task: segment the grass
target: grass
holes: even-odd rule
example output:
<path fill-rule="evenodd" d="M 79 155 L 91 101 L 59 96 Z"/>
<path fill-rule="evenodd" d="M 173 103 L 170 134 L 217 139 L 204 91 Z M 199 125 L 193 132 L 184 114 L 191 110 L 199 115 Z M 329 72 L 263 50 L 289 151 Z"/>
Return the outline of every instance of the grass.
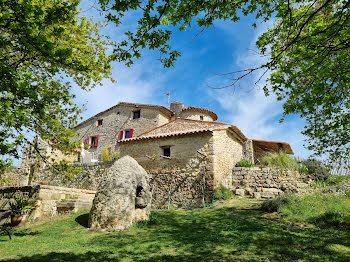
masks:
<path fill-rule="evenodd" d="M 337 226 L 342 224 L 350 230 L 350 199 L 345 196 L 330 194 L 315 193 L 301 197 L 295 196 L 290 196 L 290 201 L 280 207 L 278 210 L 281 215 L 287 218 L 292 221 L 307 222 L 316 224 L 320 226 Z"/>
<path fill-rule="evenodd" d="M 53 220 L 42 224 L 29 226 L 13 230 L 13 240 L 9 241 L 5 235 L 0 232 L 0 260 L 5 261 L 114 261 L 350 261 L 350 238 L 349 231 L 339 227 L 320 228 L 311 224 L 301 225 L 280 218 L 277 213 L 269 214 L 260 211 L 256 202 L 243 199 L 239 200 L 233 199 L 217 205 L 210 209 L 203 209 L 185 210 L 181 209 L 153 211 L 149 222 L 136 225 L 126 231 L 110 233 L 98 233 L 90 232 L 86 227 L 88 215 L 84 212 Z"/>

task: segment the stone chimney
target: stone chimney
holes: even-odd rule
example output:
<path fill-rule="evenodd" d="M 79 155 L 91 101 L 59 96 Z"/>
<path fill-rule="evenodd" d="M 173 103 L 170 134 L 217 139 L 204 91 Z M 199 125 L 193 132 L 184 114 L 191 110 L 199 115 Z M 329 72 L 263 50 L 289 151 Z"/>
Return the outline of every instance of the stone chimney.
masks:
<path fill-rule="evenodd" d="M 174 112 L 175 113 L 175 117 L 179 117 L 183 108 L 184 108 L 184 103 L 183 103 L 176 101 L 174 103 L 173 101 L 170 105 L 170 110 Z"/>

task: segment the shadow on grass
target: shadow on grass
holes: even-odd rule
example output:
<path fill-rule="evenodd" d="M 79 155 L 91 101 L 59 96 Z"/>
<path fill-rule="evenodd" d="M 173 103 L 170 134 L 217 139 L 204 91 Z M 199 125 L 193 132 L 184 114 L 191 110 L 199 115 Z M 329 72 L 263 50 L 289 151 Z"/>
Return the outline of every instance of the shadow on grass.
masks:
<path fill-rule="evenodd" d="M 344 253 L 328 250 L 327 246 L 331 245 L 350 246 L 350 240 L 349 231 L 344 231 L 332 228 L 322 229 L 316 227 L 303 228 L 283 221 L 269 220 L 262 217 L 263 212 L 256 210 L 245 210 L 228 207 L 215 209 L 186 211 L 180 210 L 173 211 L 165 210 L 160 210 L 152 213 L 151 220 L 147 227 L 135 228 L 122 232 L 107 234 L 98 234 L 82 244 L 76 243 L 77 247 L 71 253 L 53 252 L 22 257 L 5 261 L 119 261 L 123 259 L 130 261 L 292 261 L 296 260 L 311 261 L 349 261 L 349 256 Z M 75 221 L 83 226 L 87 225 L 88 214 L 78 215 Z M 88 246 L 89 250 L 83 248 Z"/>
<path fill-rule="evenodd" d="M 88 228 L 88 225 L 89 213 L 85 214 L 83 214 L 78 216 L 78 217 L 75 218 L 75 221 L 82 226 L 86 228 Z"/>
<path fill-rule="evenodd" d="M 349 257 L 339 254 L 326 251 L 325 247 L 330 244 L 340 244 L 349 246 L 349 235 L 344 232 L 340 234 L 332 229 L 326 230 L 321 230 L 317 228 L 310 229 L 303 229 L 297 226 L 280 222 L 270 221 L 261 217 L 262 213 L 256 210 L 238 210 L 234 208 L 220 208 L 198 216 L 196 212 L 181 214 L 165 212 L 159 212 L 154 215 L 155 225 L 148 228 L 147 234 L 137 236 L 126 234 L 114 234 L 94 237 L 93 242 L 101 246 L 114 246 L 120 257 L 133 257 L 133 261 L 200 261 L 204 260 L 209 261 L 261 261 L 261 259 L 276 261 L 287 260 L 296 260 L 319 261 L 329 259 L 333 261 L 348 261 Z M 132 249 L 126 247 L 133 245 L 137 245 Z M 160 250 L 169 250 L 161 253 Z"/>
<path fill-rule="evenodd" d="M 109 256 L 108 252 L 87 252 L 83 254 L 64 253 L 62 252 L 50 252 L 52 253 L 44 254 L 38 254 L 31 256 L 27 256 L 20 259 L 22 262 L 22 260 L 28 262 L 48 262 L 48 261 L 52 262 L 73 261 L 81 262 L 90 261 L 119 261 L 108 257 Z M 8 259 L 5 261 L 11 262 L 18 261 L 18 259 Z"/>
<path fill-rule="evenodd" d="M 11 237 L 17 237 L 30 236 L 34 236 L 39 234 L 39 232 L 35 231 L 34 231 L 27 229 L 15 228 L 17 229 L 10 227 L 6 227 L 6 228 L 9 232 L 11 235 Z M 0 229 L 0 236 L 4 236 L 8 237 L 8 235 L 6 231 Z M 0 242 L 4 242 L 10 240 L 7 238 L 8 239 L 4 238 L 2 239 L 0 239 Z"/>

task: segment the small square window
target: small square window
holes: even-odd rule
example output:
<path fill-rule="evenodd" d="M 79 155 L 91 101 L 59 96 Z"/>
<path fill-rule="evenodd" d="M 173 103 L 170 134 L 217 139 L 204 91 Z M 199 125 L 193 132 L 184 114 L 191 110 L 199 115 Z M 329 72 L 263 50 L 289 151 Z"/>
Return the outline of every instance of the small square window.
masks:
<path fill-rule="evenodd" d="M 97 121 L 97 126 L 102 126 L 103 122 L 103 119 L 101 119 Z"/>
<path fill-rule="evenodd" d="M 171 154 L 170 147 L 165 147 L 161 148 L 163 149 L 163 156 L 170 157 Z"/>
<path fill-rule="evenodd" d="M 130 132 L 131 131 L 127 130 L 125 132 L 125 138 L 130 138 Z"/>
<path fill-rule="evenodd" d="M 204 118 L 201 114 L 200 119 L 200 120 L 204 120 Z"/>
<path fill-rule="evenodd" d="M 138 111 L 133 111 L 133 119 L 136 119 L 140 118 L 140 110 L 136 110 Z"/>

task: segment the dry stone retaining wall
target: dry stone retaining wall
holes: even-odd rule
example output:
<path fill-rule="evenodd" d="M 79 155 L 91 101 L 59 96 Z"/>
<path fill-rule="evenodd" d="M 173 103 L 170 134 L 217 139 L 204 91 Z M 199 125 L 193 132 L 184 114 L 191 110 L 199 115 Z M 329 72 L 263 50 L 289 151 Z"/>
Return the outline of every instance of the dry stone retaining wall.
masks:
<path fill-rule="evenodd" d="M 235 190 L 236 194 L 242 196 L 246 195 L 258 198 L 272 198 L 284 192 L 297 192 L 298 189 L 308 187 L 313 181 L 312 176 L 301 174 L 295 171 L 290 171 L 272 167 L 262 167 L 264 168 L 256 167 L 234 167 L 232 174 L 232 189 Z"/>
<path fill-rule="evenodd" d="M 0 188 L 0 209 L 5 208 L 9 208 L 8 204 L 11 199 L 21 196 L 35 200 L 36 204 L 36 209 L 31 215 L 32 219 L 38 218 L 42 216 L 53 216 L 59 213 L 74 212 L 82 208 L 87 208 L 91 207 L 95 192 L 91 190 L 84 190 L 72 188 L 59 187 L 44 185 L 37 185 L 33 186 L 7 187 Z"/>

